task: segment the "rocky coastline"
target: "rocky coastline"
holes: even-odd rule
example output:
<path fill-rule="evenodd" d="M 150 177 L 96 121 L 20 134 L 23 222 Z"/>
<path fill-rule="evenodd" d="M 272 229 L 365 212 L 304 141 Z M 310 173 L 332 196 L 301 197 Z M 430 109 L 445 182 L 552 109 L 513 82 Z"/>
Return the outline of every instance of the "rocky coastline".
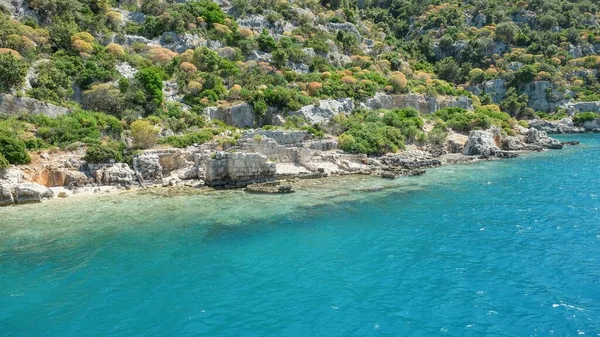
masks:
<path fill-rule="evenodd" d="M 464 163 L 482 160 L 513 158 L 528 152 L 560 149 L 567 145 L 577 145 L 577 141 L 564 143 L 548 136 L 546 129 L 568 131 L 577 130 L 564 127 L 569 123 L 534 122 L 530 128 L 516 126 L 516 135 L 508 136 L 496 127 L 485 130 L 472 130 L 468 136 L 450 132 L 443 144 L 418 146 L 412 145 L 400 152 L 377 156 L 345 153 L 339 149 L 336 138 L 315 139 L 306 131 L 246 129 L 235 146 L 225 146 L 215 141 L 182 149 L 154 149 L 144 151 L 134 157 L 132 165 L 123 163 L 91 164 L 82 160 L 83 151 L 58 154 L 41 153 L 34 164 L 22 166 L 13 166 L 0 174 L 0 206 L 18 205 L 56 198 L 62 198 L 150 188 L 179 188 L 200 190 L 245 188 L 248 193 L 283 194 L 294 192 L 293 184 L 300 179 L 310 179 L 353 174 L 372 175 L 387 179 L 424 174 L 428 168 L 449 164 Z"/>

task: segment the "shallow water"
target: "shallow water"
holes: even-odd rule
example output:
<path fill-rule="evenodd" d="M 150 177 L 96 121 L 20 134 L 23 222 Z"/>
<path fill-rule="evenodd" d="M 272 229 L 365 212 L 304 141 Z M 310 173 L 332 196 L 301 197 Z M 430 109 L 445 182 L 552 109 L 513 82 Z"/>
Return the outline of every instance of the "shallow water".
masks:
<path fill-rule="evenodd" d="M 163 197 L 131 193 L 78 200 L 59 200 L 36 205 L 0 208 L 0 336 L 472 336 L 487 335 L 520 336 L 600 335 L 600 135 L 569 136 L 583 141 L 580 146 L 507 160 L 437 168 L 423 176 L 389 180 L 366 177 L 348 177 L 311 181 L 296 194 L 281 196 L 248 195 L 241 191 L 214 192 L 189 196 Z"/>

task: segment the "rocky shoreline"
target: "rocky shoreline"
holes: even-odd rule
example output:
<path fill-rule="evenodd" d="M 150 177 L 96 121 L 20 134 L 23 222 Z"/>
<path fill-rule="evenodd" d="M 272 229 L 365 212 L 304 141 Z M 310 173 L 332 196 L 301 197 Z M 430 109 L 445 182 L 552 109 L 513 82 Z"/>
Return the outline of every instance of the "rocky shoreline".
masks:
<path fill-rule="evenodd" d="M 513 158 L 523 153 L 561 148 L 566 145 L 577 145 L 577 141 L 564 143 L 548 136 L 546 131 L 540 131 L 535 125 L 531 128 L 517 127 L 515 136 L 506 136 L 497 126 L 486 130 L 473 130 L 468 136 L 450 132 L 443 144 L 418 147 L 413 145 L 401 152 L 374 157 L 365 155 L 345 153 L 337 148 L 336 138 L 314 139 L 307 131 L 262 130 L 246 130 L 238 141 L 237 145 L 226 148 L 216 142 L 180 149 L 159 149 L 147 150 L 134 157 L 132 166 L 123 163 L 101 164 L 85 163 L 77 153 L 58 155 L 41 154 L 38 164 L 9 168 L 0 174 L 0 206 L 39 202 L 46 199 L 81 196 L 152 187 L 176 187 L 200 189 L 231 189 L 244 188 L 250 193 L 283 194 L 293 192 L 293 182 L 299 179 L 311 179 L 353 174 L 372 175 L 387 179 L 424 174 L 428 168 L 449 164 L 463 163 L 482 160 Z"/>

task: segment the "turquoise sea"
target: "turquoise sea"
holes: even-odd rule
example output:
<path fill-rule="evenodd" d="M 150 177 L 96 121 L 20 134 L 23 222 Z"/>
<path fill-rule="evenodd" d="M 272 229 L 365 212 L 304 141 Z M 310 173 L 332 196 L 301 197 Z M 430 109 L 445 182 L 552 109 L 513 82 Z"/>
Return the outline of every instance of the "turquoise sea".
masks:
<path fill-rule="evenodd" d="M 562 136 L 583 141 L 580 146 L 523 156 L 517 159 L 440 167 L 422 176 L 388 180 L 366 177 L 346 177 L 309 181 L 293 195 L 275 196 L 248 195 L 239 190 L 167 197 L 134 193 L 78 199 L 57 200 L 36 205 L 0 208 L 0 336 L 512 336 L 600 336 L 600 135 Z"/>

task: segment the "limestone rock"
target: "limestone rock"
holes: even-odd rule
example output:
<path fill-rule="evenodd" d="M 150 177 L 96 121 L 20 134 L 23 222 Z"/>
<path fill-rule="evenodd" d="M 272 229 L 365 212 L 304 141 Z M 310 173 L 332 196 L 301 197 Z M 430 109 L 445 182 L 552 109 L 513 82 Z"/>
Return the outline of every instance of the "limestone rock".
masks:
<path fill-rule="evenodd" d="M 86 175 L 82 172 L 70 170 L 61 167 L 49 166 L 45 166 L 39 173 L 32 177 L 32 181 L 48 187 L 83 187 L 88 181 Z"/>
<path fill-rule="evenodd" d="M 431 113 L 443 108 L 450 107 L 460 107 L 471 111 L 473 108 L 471 99 L 465 96 L 453 97 L 455 96 L 428 96 L 421 94 L 411 94 L 391 95 L 383 93 L 378 93 L 372 98 L 367 100 L 363 105 L 364 107 L 372 109 L 386 109 L 409 108 L 413 108 L 424 114 Z"/>
<path fill-rule="evenodd" d="M 1 183 L 0 181 L 0 206 L 2 206 L 11 205 L 15 203 L 11 186 L 7 183 Z"/>
<path fill-rule="evenodd" d="M 600 132 L 600 118 L 595 118 L 597 119 L 592 119 L 594 120 L 584 122 L 583 127 L 586 131 L 589 131 L 597 133 Z"/>
<path fill-rule="evenodd" d="M 529 97 L 528 106 L 537 111 L 543 111 L 545 112 L 554 111 L 557 106 L 560 106 L 565 104 L 564 94 L 556 90 L 556 89 L 553 83 L 548 81 L 534 81 L 525 85 L 524 91 Z"/>
<path fill-rule="evenodd" d="M 496 156 L 502 151 L 499 148 L 501 136 L 501 132 L 496 126 L 488 130 L 474 130 L 470 131 L 467 142 L 464 147 L 463 154 L 471 156 L 479 156 L 485 158 Z"/>
<path fill-rule="evenodd" d="M 54 196 L 54 193 L 48 188 L 42 185 L 35 183 L 23 183 L 16 186 L 15 193 L 15 201 L 20 204 L 27 203 L 32 203 L 39 202 L 44 199 L 51 198 Z"/>
<path fill-rule="evenodd" d="M 244 103 L 236 105 L 230 106 L 222 106 L 212 109 L 206 110 L 209 114 L 210 119 L 215 119 L 220 120 L 224 122 L 229 125 L 241 128 L 248 128 L 256 126 L 256 118 L 255 114 L 251 105 Z"/>
<path fill-rule="evenodd" d="M 339 114 L 350 114 L 354 109 L 354 103 L 352 99 L 346 98 L 336 100 L 332 99 L 320 100 L 318 105 L 310 105 L 302 107 L 300 110 L 290 113 L 292 115 L 301 116 L 311 123 L 318 123 L 325 122 Z"/>
<path fill-rule="evenodd" d="M 340 23 L 336 23 L 330 22 L 325 26 L 327 30 L 331 31 L 332 32 L 336 32 L 340 30 L 348 32 L 355 36 L 356 40 L 360 43 L 362 40 L 362 36 L 357 27 L 353 24 L 349 22 Z"/>
<path fill-rule="evenodd" d="M 579 133 L 585 132 L 585 129 L 580 127 L 574 126 L 571 118 L 565 118 L 558 121 L 550 121 L 538 119 L 528 121 L 529 127 L 548 133 L 560 134 Z"/>
<path fill-rule="evenodd" d="M 123 186 L 132 185 L 134 181 L 135 173 L 134 171 L 130 169 L 128 165 L 124 163 L 108 164 L 91 164 L 87 163 L 88 167 L 92 176 L 95 180 L 98 185 L 121 185 Z"/>
<path fill-rule="evenodd" d="M 276 164 L 268 160 L 267 156 L 255 153 L 235 153 L 217 152 L 214 158 L 209 161 L 206 171 L 206 181 L 207 185 L 221 187 L 243 187 L 253 183 L 271 181 L 275 179 L 276 175 Z"/>
<path fill-rule="evenodd" d="M 52 117 L 56 117 L 68 113 L 69 109 L 27 97 L 20 97 L 7 94 L 0 94 L 0 111 L 11 115 L 18 116 L 27 114 L 32 115 L 43 114 Z"/>
<path fill-rule="evenodd" d="M 299 146 L 308 139 L 310 138 L 309 132 L 302 130 L 298 131 L 290 130 L 262 130 L 258 129 L 260 130 L 247 131 L 242 135 L 242 139 L 252 139 L 258 136 L 262 138 L 263 137 L 270 138 L 276 141 L 279 145 L 294 146 Z"/>
<path fill-rule="evenodd" d="M 569 102 L 565 103 L 562 107 L 566 109 L 569 114 L 573 114 L 583 112 L 589 112 L 600 113 L 600 101 L 590 101 L 588 102 Z"/>
<path fill-rule="evenodd" d="M 137 72 L 137 70 L 128 63 L 124 62 L 117 63 L 116 68 L 116 69 L 119 73 L 121 75 L 125 78 L 130 79 L 134 78 L 134 77 Z"/>
<path fill-rule="evenodd" d="M 141 175 L 141 178 L 145 181 L 154 181 L 162 179 L 162 168 L 158 155 L 150 153 L 137 156 L 133 160 L 133 166 L 136 172 Z"/>
<path fill-rule="evenodd" d="M 528 144 L 533 144 L 541 146 L 545 148 L 554 149 L 560 149 L 563 147 L 562 142 L 558 141 L 557 139 L 551 138 L 547 136 L 546 132 L 538 130 L 534 128 L 530 128 L 525 134 L 525 142 Z"/>

